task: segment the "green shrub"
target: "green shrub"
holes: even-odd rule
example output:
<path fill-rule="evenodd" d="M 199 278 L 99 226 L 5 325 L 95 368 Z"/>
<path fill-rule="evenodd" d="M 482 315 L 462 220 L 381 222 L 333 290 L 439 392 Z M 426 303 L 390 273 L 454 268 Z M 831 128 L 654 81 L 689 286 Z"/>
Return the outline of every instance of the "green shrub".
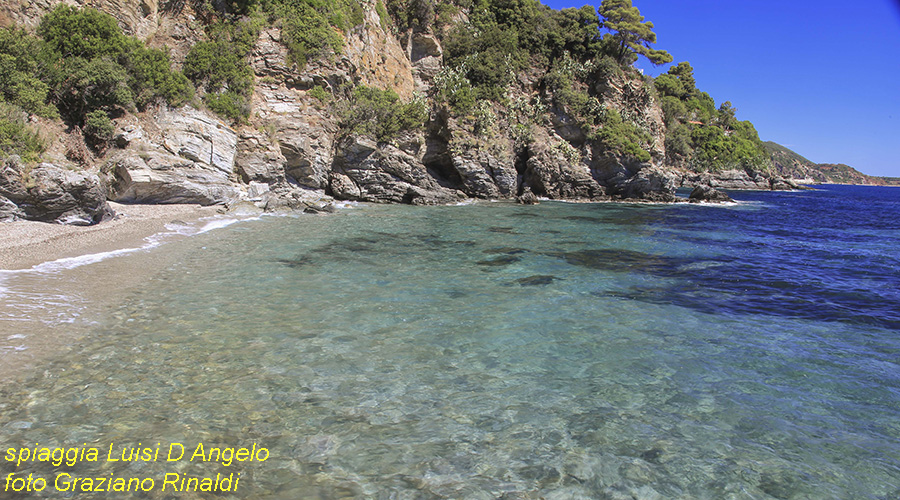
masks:
<path fill-rule="evenodd" d="M 112 16 L 91 8 L 80 9 L 66 5 L 59 5 L 43 18 L 37 33 L 57 52 L 65 58 L 78 57 L 90 60 L 97 57 L 118 57 L 128 49 L 128 38 L 123 34 L 116 21 Z"/>
<path fill-rule="evenodd" d="M 353 91 L 347 107 L 339 112 L 342 127 L 347 133 L 371 136 L 382 142 L 388 141 L 397 136 L 400 132 L 418 129 L 422 127 L 428 116 L 427 109 L 424 103 L 420 100 L 415 100 L 408 103 L 402 103 L 396 93 L 391 90 L 382 90 L 359 85 Z"/>
<path fill-rule="evenodd" d="M 329 21 L 322 13 L 306 3 L 300 3 L 289 7 L 283 7 L 278 11 L 281 22 L 283 42 L 288 49 L 290 62 L 297 65 L 300 69 L 304 68 L 310 59 L 322 56 L 328 48 L 335 53 L 340 53 L 344 43 L 343 37 L 336 31 Z"/>
<path fill-rule="evenodd" d="M 596 140 L 602 144 L 608 152 L 615 156 L 630 158 L 634 158 L 642 162 L 650 161 L 651 157 L 645 147 L 650 141 L 648 134 L 632 123 L 624 121 L 621 116 L 615 109 L 607 108 L 600 118 L 601 127 L 593 135 L 592 139 Z"/>
<path fill-rule="evenodd" d="M 46 117 L 56 117 L 58 113 L 54 107 L 48 103 L 49 85 L 38 78 L 41 68 L 47 65 L 47 49 L 43 41 L 21 29 L 3 27 L 0 31 L 0 101 L 4 100 L 20 107 L 27 112 Z"/>
<path fill-rule="evenodd" d="M 713 171 L 734 168 L 739 168 L 753 170 L 767 170 L 770 162 L 769 157 L 753 126 L 748 122 L 737 122 L 737 129 L 729 135 L 721 128 L 717 126 L 704 126 L 695 128 L 691 133 L 694 151 L 693 161 L 695 169 Z"/>
<path fill-rule="evenodd" d="M 321 103 L 326 104 L 331 101 L 331 95 L 323 86 L 317 85 L 312 88 L 308 91 L 308 95 L 320 101 Z"/>
<path fill-rule="evenodd" d="M 78 123 L 91 111 L 99 109 L 114 111 L 119 109 L 130 110 L 134 108 L 134 98 L 131 89 L 128 85 L 129 75 L 123 67 L 114 61 L 107 58 L 96 58 L 88 61 L 82 58 L 73 58 L 67 65 L 71 75 L 57 90 L 61 92 L 60 103 L 62 108 L 72 121 Z"/>
<path fill-rule="evenodd" d="M 327 54 L 329 50 L 340 54 L 345 40 L 337 30 L 346 32 L 363 23 L 365 18 L 365 12 L 359 0 L 268 0 L 264 5 L 264 9 L 274 21 L 280 22 L 282 33 L 282 41 L 288 49 L 291 62 L 302 69 L 309 61 Z"/>
<path fill-rule="evenodd" d="M 137 106 L 142 108 L 159 98 L 163 99 L 173 106 L 179 106 L 190 100 L 193 96 L 193 88 L 190 82 L 182 72 L 172 71 L 169 55 L 166 51 L 148 48 L 141 46 L 134 49 L 128 56 L 127 66 L 131 77 L 131 85 Z"/>
<path fill-rule="evenodd" d="M 88 114 L 99 109 L 112 114 L 143 107 L 158 98 L 177 105 L 190 99 L 193 89 L 183 74 L 172 70 L 167 52 L 147 48 L 137 39 L 124 35 L 113 16 L 88 8 L 81 9 L 60 4 L 42 19 L 37 31 L 41 38 L 34 37 L 19 29 L 0 29 L 0 98 L 15 104 L 28 112 L 47 117 L 63 116 L 70 125 L 84 126 Z"/>
<path fill-rule="evenodd" d="M 476 101 L 475 91 L 467 77 L 466 60 L 456 67 L 445 65 L 433 80 L 432 95 L 437 103 L 447 105 L 456 115 L 463 115 L 469 113 L 475 105 Z"/>
<path fill-rule="evenodd" d="M 218 23 L 211 26 L 208 31 L 209 40 L 195 44 L 185 58 L 184 69 L 186 77 L 193 81 L 196 86 L 205 90 L 204 102 L 213 111 L 236 122 L 243 122 L 249 117 L 250 103 L 254 80 L 253 72 L 248 60 L 249 55 L 259 34 L 259 21 L 255 19 L 245 19 L 234 23 Z"/>
<path fill-rule="evenodd" d="M 18 107 L 4 103 L 0 103 L 0 158 L 5 158 L 10 155 L 18 155 L 27 162 L 38 162 L 41 154 L 46 150 L 46 143 L 36 130 L 26 124 L 23 111 Z"/>
<path fill-rule="evenodd" d="M 688 159 L 692 153 L 691 131 L 688 127 L 679 123 L 668 127 L 666 132 L 665 141 L 666 152 L 667 158 L 673 161 L 682 161 Z"/>
<path fill-rule="evenodd" d="M 95 146 L 104 146 L 112 140 L 114 132 L 114 125 L 106 112 L 98 109 L 90 112 L 86 115 L 83 130 L 85 137 Z"/>
<path fill-rule="evenodd" d="M 237 122 L 241 122 L 246 120 L 250 113 L 250 104 L 247 96 L 229 90 L 221 93 L 211 93 L 204 96 L 204 102 L 213 112 Z"/>
<path fill-rule="evenodd" d="M 380 24 L 383 30 L 388 31 L 390 24 L 390 16 L 382 0 L 377 0 L 375 8 L 377 13 L 379 17 Z"/>

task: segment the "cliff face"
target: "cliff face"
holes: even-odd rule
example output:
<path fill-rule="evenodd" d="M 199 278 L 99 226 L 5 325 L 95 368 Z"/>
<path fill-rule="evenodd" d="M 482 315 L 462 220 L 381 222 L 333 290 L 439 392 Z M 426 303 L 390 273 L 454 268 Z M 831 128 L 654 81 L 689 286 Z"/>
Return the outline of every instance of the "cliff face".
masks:
<path fill-rule="evenodd" d="M 656 94 L 641 76 L 624 74 L 588 81 L 603 109 L 613 110 L 636 127 L 649 160 L 643 162 L 611 152 L 607 144 L 584 130 L 567 106 L 555 105 L 554 95 L 541 85 L 542 74 L 520 75 L 507 96 L 508 105 L 482 103 L 474 115 L 453 115 L 440 108 L 432 108 L 425 126 L 378 143 L 373 137 L 348 133 L 334 102 L 348 99 L 346 89 L 357 86 L 393 90 L 403 103 L 429 93 L 434 80 L 444 66 L 444 47 L 431 29 L 393 33 L 389 22 L 378 15 L 375 0 L 365 1 L 363 22 L 343 33 L 345 44 L 340 53 L 310 61 L 302 70 L 291 64 L 279 25 L 263 27 L 249 58 L 255 80 L 248 123 L 233 126 L 196 103 L 177 109 L 161 106 L 115 119 L 115 145 L 105 152 L 72 155 L 71 142 L 79 143 L 79 130 L 57 140 L 48 154 L 55 164 L 93 166 L 109 199 L 121 202 L 231 204 L 246 199 L 267 210 L 285 207 L 318 210 L 331 199 L 428 204 L 453 202 L 465 198 L 513 198 L 529 193 L 559 199 L 631 199 L 673 201 L 675 187 L 687 182 L 716 185 L 716 177 L 688 178 L 665 166 L 665 123 Z M 186 1 L 161 4 L 156 0 L 68 0 L 112 14 L 124 31 L 156 47 L 169 46 L 175 65 L 180 66 L 191 46 L 204 37 L 201 23 Z M 58 0 L 11 0 L 0 6 L 0 23 L 34 27 Z M 754 179 L 751 184 L 718 183 L 720 187 L 775 188 L 768 178 Z"/>

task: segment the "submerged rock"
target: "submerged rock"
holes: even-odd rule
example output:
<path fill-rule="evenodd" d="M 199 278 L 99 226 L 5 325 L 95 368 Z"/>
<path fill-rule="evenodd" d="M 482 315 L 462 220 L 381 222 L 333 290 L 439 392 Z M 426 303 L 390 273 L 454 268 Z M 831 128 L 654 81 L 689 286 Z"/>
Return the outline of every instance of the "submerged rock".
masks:
<path fill-rule="evenodd" d="M 560 280 L 562 279 L 551 275 L 534 275 L 529 277 L 521 278 L 514 281 L 521 286 L 542 286 L 552 284 L 555 280 Z"/>
<path fill-rule="evenodd" d="M 517 262 L 522 258 L 511 255 L 505 255 L 491 259 L 476 262 L 476 264 L 483 266 L 496 267 L 508 265 Z"/>

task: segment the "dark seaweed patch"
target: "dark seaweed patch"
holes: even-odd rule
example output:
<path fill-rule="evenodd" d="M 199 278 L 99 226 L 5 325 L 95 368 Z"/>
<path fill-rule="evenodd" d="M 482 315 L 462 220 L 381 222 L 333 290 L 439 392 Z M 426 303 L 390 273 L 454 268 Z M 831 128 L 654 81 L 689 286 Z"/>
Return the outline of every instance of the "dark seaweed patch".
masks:
<path fill-rule="evenodd" d="M 527 253 L 529 250 L 523 248 L 515 247 L 496 247 L 492 248 L 483 250 L 483 253 L 488 254 L 500 254 L 513 255 Z"/>
<path fill-rule="evenodd" d="M 600 217 L 582 216 L 567 216 L 561 218 L 565 220 L 585 222 L 598 223 L 608 222 L 608 220 Z"/>
<path fill-rule="evenodd" d="M 511 264 L 517 262 L 521 260 L 521 258 L 516 256 L 510 255 L 505 255 L 491 259 L 476 262 L 476 264 L 483 266 L 497 267 Z"/>
<path fill-rule="evenodd" d="M 548 285 L 553 283 L 554 281 L 562 279 L 551 275 L 535 275 L 515 280 L 515 284 L 516 283 L 522 286 L 541 286 Z"/>

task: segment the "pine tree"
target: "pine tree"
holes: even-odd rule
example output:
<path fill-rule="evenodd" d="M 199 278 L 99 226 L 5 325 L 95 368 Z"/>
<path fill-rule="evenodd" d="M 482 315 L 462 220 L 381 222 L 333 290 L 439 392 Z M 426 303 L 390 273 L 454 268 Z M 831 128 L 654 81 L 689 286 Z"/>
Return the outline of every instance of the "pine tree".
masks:
<path fill-rule="evenodd" d="M 656 35 L 653 31 L 653 22 L 644 22 L 644 18 L 630 0 L 603 0 L 597 11 L 603 20 L 602 27 L 610 31 L 607 36 L 610 43 L 614 58 L 622 65 L 630 65 L 636 58 L 635 54 L 645 56 L 653 65 L 658 65 L 672 62 L 673 58 L 667 51 L 651 49 L 650 45 L 656 43 Z"/>

